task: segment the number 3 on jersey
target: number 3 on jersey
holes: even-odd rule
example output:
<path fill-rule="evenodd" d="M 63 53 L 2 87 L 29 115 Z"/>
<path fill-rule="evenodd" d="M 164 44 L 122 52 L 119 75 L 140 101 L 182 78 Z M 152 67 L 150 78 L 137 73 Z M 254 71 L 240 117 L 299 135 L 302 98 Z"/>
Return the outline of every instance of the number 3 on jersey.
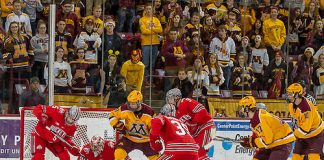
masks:
<path fill-rule="evenodd" d="M 171 120 L 171 123 L 176 125 L 176 126 L 178 130 L 177 129 L 176 134 L 180 135 L 180 136 L 184 135 L 189 134 L 188 128 L 182 123 L 180 123 L 177 121 Z"/>

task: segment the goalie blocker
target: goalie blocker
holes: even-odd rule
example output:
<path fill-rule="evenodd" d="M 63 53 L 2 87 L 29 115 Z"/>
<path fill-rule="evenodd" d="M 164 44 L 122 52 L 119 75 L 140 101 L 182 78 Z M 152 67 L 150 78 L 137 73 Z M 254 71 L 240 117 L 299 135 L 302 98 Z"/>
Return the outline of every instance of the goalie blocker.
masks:
<path fill-rule="evenodd" d="M 32 156 L 33 154 L 32 160 L 45 160 L 44 156 L 45 152 L 45 148 L 48 148 L 54 155 L 62 160 L 69 160 L 70 158 L 68 151 L 75 156 L 79 156 L 79 150 L 76 146 L 72 141 L 72 137 L 73 137 L 77 127 L 75 123 L 80 117 L 80 109 L 74 106 L 66 110 L 59 106 L 50 106 L 38 105 L 34 108 L 33 113 L 37 118 L 38 122 L 32 134 Z"/>

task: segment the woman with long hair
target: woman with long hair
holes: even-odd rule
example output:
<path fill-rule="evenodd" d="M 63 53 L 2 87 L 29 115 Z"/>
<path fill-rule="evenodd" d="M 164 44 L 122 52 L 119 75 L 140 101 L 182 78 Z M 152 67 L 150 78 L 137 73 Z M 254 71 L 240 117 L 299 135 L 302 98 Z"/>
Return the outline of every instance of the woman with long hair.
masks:
<path fill-rule="evenodd" d="M 256 35 L 260 35 L 261 37 L 262 38 L 263 38 L 262 23 L 263 22 L 259 19 L 256 19 L 256 20 L 252 29 L 247 35 L 251 40 L 251 42 L 254 42 L 254 40 L 256 36 Z"/>
<path fill-rule="evenodd" d="M 203 65 L 203 57 L 197 57 L 195 60 L 191 71 L 188 72 L 188 78 L 193 85 L 194 87 L 192 98 L 198 98 L 198 101 L 203 102 L 201 103 L 205 104 L 205 97 L 207 94 L 207 88 L 210 84 L 208 75 L 206 71 L 204 70 Z"/>
<path fill-rule="evenodd" d="M 180 38 L 180 40 L 184 40 L 184 35 L 185 31 L 184 27 L 181 23 L 182 19 L 180 14 L 175 14 L 175 16 L 174 14 L 172 18 L 171 16 L 168 20 L 167 25 L 166 23 L 166 28 L 164 30 L 164 39 L 167 39 L 168 35 L 169 31 L 170 33 L 171 28 L 174 29 L 176 29 L 178 33 L 178 38 Z"/>
<path fill-rule="evenodd" d="M 307 47 L 311 47 L 314 48 L 315 51 L 319 49 L 320 49 L 321 46 L 324 45 L 324 32 L 323 27 L 324 29 L 324 22 L 321 20 L 317 20 L 315 24 L 315 29 L 314 27 L 313 31 L 309 32 L 306 39 L 306 45 Z"/>
<path fill-rule="evenodd" d="M 64 54 L 64 50 L 63 47 L 59 46 L 55 48 L 55 59 L 53 67 L 54 77 L 54 93 L 71 93 L 71 89 L 72 83 L 71 85 L 72 77 L 70 64 L 63 59 Z M 44 72 L 44 77 L 47 81 L 48 77 L 48 71 L 47 67 L 45 67 Z"/>
<path fill-rule="evenodd" d="M 208 47 L 209 47 L 209 45 L 212 39 L 216 36 L 217 32 L 217 28 L 216 25 L 213 20 L 212 16 L 211 16 L 207 14 L 207 16 L 206 14 L 203 20 L 203 27 L 201 32 L 201 36 L 203 44 Z"/>
<path fill-rule="evenodd" d="M 255 39 L 254 40 L 254 44 L 252 47 L 252 53 L 251 58 L 252 56 L 251 64 L 248 65 L 251 66 L 253 71 L 253 73 L 256 79 L 255 84 L 255 89 L 258 90 L 262 90 L 266 89 L 264 85 L 264 78 L 263 78 L 266 67 L 269 65 L 269 58 L 266 47 L 264 45 L 262 42 L 262 38 L 261 35 L 256 35 Z"/>
<path fill-rule="evenodd" d="M 218 64 L 218 59 L 216 54 L 215 53 L 211 53 L 209 56 L 209 62 L 208 60 L 207 65 L 204 66 L 204 69 L 207 73 L 209 78 L 210 84 L 207 88 L 208 89 L 207 94 L 208 95 L 220 95 L 219 86 L 220 86 L 224 83 L 225 79 L 224 78 L 222 69 Z"/>
<path fill-rule="evenodd" d="M 255 81 L 255 80 L 252 68 L 248 66 L 247 65 L 245 56 L 241 54 L 241 55 L 238 56 L 238 59 L 236 65 L 234 66 L 233 73 L 232 81 L 233 87 L 233 95 L 252 95 L 252 86 Z"/>
<path fill-rule="evenodd" d="M 7 34 L 7 36 L 4 42 L 3 53 L 3 58 L 7 60 L 7 65 L 10 69 L 10 71 L 13 71 L 13 77 L 10 78 L 25 78 L 29 79 L 31 75 L 31 69 L 33 65 L 34 61 L 33 62 L 34 56 L 33 58 L 34 53 L 30 45 L 30 41 L 27 35 L 21 34 L 20 35 L 19 27 L 19 23 L 17 22 L 11 22 L 9 26 L 9 30 Z"/>
<path fill-rule="evenodd" d="M 49 45 L 48 47 L 49 40 L 49 36 L 46 31 L 47 29 L 46 23 L 44 21 L 40 20 L 37 25 L 37 31 L 36 35 L 31 38 L 31 45 L 34 51 L 35 56 L 35 63 L 33 67 L 33 74 L 39 78 L 41 84 L 45 84 L 44 75 L 43 76 L 45 66 L 48 61 L 48 57 Z"/>
<path fill-rule="evenodd" d="M 293 81 L 296 82 L 303 80 L 305 83 L 307 91 L 310 91 L 311 81 L 311 75 L 313 74 L 314 60 L 314 56 L 313 58 L 314 52 L 315 52 L 313 48 L 309 47 L 305 49 L 304 54 L 299 56 L 298 59 L 298 61 L 293 72 L 296 72 L 292 75 L 294 75 L 294 77 Z"/>

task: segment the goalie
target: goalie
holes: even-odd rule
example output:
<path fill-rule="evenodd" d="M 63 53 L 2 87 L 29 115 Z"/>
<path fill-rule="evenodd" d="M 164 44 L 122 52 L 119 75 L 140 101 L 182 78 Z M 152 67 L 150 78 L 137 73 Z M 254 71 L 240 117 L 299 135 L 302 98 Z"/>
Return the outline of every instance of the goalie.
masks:
<path fill-rule="evenodd" d="M 93 136 L 91 139 L 90 143 L 85 145 L 82 149 L 81 151 L 81 155 L 79 156 L 78 160 L 114 160 L 114 152 L 115 144 L 113 141 L 105 140 L 102 137 L 98 136 Z"/>
<path fill-rule="evenodd" d="M 68 150 L 72 155 L 79 156 L 79 148 L 72 142 L 72 138 L 74 135 L 77 128 L 76 122 L 80 117 L 80 108 L 74 106 L 68 109 L 65 109 L 59 106 L 50 106 L 38 105 L 34 108 L 33 113 L 37 118 L 38 122 L 33 131 L 31 139 L 32 145 L 32 153 L 33 155 L 32 160 L 45 160 L 44 156 L 45 152 L 45 148 L 47 148 L 57 157 L 61 160 L 70 160 L 70 156 Z"/>
<path fill-rule="evenodd" d="M 247 96 L 242 98 L 239 102 L 240 107 L 242 107 L 241 112 L 247 115 L 246 116 L 250 118 L 250 124 L 253 135 L 249 137 L 242 139 L 241 145 L 246 148 L 250 148 L 255 147 L 259 148 L 259 150 L 254 156 L 253 160 L 287 160 L 291 152 L 292 148 L 292 144 L 296 139 L 289 125 L 278 117 L 270 113 L 265 110 L 257 108 L 255 99 L 251 96 Z"/>

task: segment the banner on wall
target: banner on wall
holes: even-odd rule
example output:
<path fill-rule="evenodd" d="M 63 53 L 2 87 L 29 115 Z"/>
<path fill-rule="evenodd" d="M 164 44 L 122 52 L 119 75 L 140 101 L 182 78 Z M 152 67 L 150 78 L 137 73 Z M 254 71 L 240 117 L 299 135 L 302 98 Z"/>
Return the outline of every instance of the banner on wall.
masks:
<path fill-rule="evenodd" d="M 212 157 L 213 160 L 249 160 L 253 159 L 253 155 L 255 154 L 255 149 L 248 149 L 243 147 L 238 143 L 229 142 L 225 141 L 214 141 L 214 146 L 210 148 L 209 153 L 209 157 Z M 216 126 L 216 134 L 217 136 L 226 137 L 237 140 L 239 140 L 243 138 L 251 136 L 252 132 L 250 128 L 250 125 L 249 120 L 241 120 L 219 119 L 215 119 L 214 122 Z M 289 159 L 290 160 L 291 156 Z"/>
<path fill-rule="evenodd" d="M 0 159 L 8 159 L 19 158 L 19 154 L 20 150 L 19 151 L 20 141 L 20 121 L 18 117 L 0 117 Z"/>
<path fill-rule="evenodd" d="M 212 98 L 208 98 L 208 103 L 210 112 L 213 117 L 216 117 L 217 113 L 224 115 L 227 117 L 239 117 L 238 114 L 239 107 L 238 103 L 240 99 L 230 99 Z M 288 110 L 288 104 L 286 100 L 266 99 L 256 99 L 257 103 L 263 103 L 266 105 L 267 109 L 268 112 L 272 113 L 281 118 L 290 118 L 290 114 Z M 323 120 L 324 120 L 324 101 L 322 100 L 318 100 L 317 103 L 318 110 Z"/>

